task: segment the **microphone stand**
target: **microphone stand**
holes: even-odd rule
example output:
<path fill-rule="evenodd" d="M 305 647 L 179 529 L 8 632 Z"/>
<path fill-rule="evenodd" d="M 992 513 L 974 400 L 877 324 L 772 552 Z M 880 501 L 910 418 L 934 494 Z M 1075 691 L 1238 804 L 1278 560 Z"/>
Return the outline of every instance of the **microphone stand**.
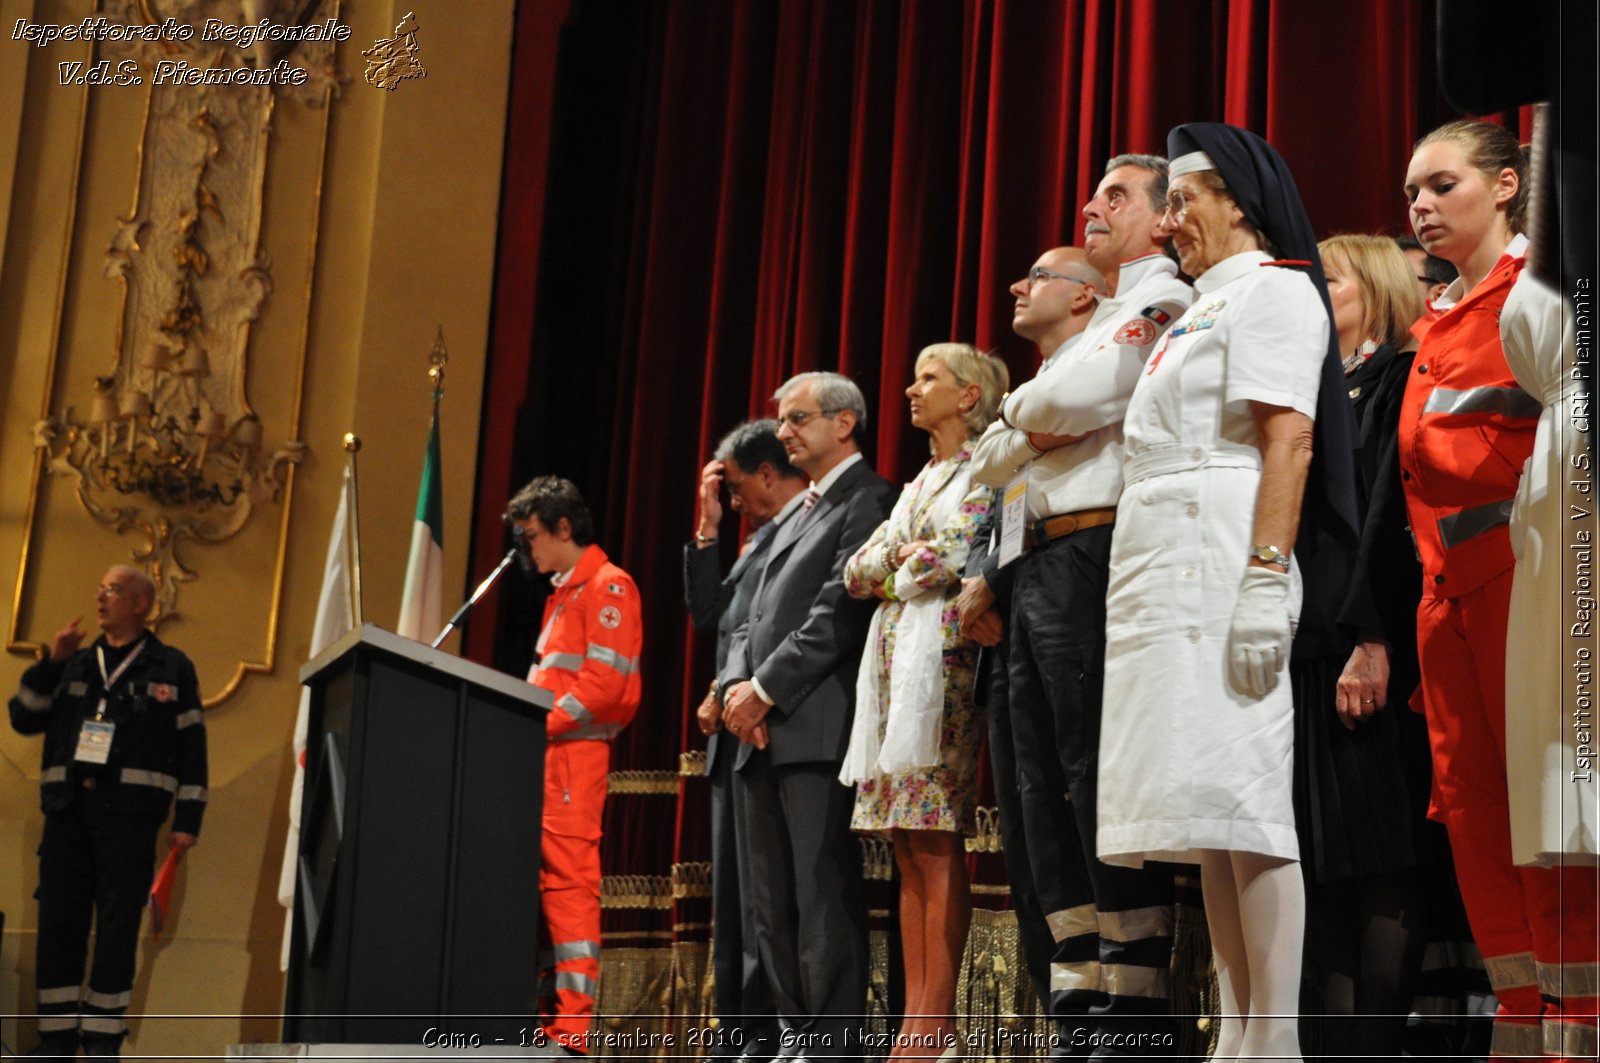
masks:
<path fill-rule="evenodd" d="M 520 543 L 511 548 L 485 580 L 481 582 L 473 593 L 457 610 L 435 639 L 429 644 L 433 648 L 437 648 L 464 617 L 469 613 L 479 600 L 491 587 L 511 563 L 516 560 L 521 550 Z"/>

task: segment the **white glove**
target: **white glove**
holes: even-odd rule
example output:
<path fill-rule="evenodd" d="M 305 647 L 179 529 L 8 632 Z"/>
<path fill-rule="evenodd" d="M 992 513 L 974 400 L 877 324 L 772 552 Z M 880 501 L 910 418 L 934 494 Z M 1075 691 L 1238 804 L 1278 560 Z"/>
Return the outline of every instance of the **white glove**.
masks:
<path fill-rule="evenodd" d="M 1255 698 L 1263 698 L 1274 689 L 1289 656 L 1292 638 L 1288 601 L 1291 583 L 1289 574 L 1265 567 L 1249 566 L 1244 571 L 1230 625 L 1228 652 L 1230 680 L 1239 691 Z"/>

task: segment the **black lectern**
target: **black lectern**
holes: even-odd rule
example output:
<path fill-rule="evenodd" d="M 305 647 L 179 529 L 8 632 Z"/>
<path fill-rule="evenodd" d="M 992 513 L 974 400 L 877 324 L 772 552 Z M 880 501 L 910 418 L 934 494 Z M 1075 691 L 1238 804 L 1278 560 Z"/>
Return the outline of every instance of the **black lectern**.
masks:
<path fill-rule="evenodd" d="M 297 888 L 283 1034 L 284 1042 L 419 1044 L 431 1029 L 515 1045 L 531 1032 L 538 986 L 540 830 L 545 720 L 552 699 L 542 689 L 368 624 L 350 633 L 301 669 L 301 681 L 311 688 Z"/>

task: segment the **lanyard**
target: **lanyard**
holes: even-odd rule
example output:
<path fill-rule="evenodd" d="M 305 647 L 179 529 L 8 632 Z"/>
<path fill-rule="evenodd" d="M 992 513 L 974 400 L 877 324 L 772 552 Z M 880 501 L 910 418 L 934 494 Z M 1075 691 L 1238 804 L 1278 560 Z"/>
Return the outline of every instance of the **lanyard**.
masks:
<path fill-rule="evenodd" d="M 108 696 L 116 683 L 141 652 L 146 643 L 146 639 L 141 638 L 116 669 L 108 677 L 102 645 L 96 647 L 96 655 L 103 686 L 102 695 L 97 707 L 95 717 L 97 721 L 104 719 Z"/>
<path fill-rule="evenodd" d="M 567 605 L 573 603 L 580 597 L 587 585 L 587 581 L 578 586 L 575 592 L 569 597 L 564 597 L 556 606 L 551 615 L 542 628 L 535 645 L 535 653 L 542 657 L 551 632 Z"/>

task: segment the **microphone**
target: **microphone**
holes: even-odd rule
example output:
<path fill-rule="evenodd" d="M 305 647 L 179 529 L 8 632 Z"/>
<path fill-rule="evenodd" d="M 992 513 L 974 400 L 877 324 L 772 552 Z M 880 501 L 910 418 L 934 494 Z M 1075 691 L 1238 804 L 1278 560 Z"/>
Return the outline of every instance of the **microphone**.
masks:
<path fill-rule="evenodd" d="M 439 647 L 449 634 L 496 582 L 508 566 L 515 560 L 525 575 L 533 570 L 526 544 L 526 536 L 521 527 L 514 525 L 512 529 L 514 543 L 491 573 L 477 587 L 472 594 L 455 612 L 438 635 L 429 645 L 433 648 Z"/>

